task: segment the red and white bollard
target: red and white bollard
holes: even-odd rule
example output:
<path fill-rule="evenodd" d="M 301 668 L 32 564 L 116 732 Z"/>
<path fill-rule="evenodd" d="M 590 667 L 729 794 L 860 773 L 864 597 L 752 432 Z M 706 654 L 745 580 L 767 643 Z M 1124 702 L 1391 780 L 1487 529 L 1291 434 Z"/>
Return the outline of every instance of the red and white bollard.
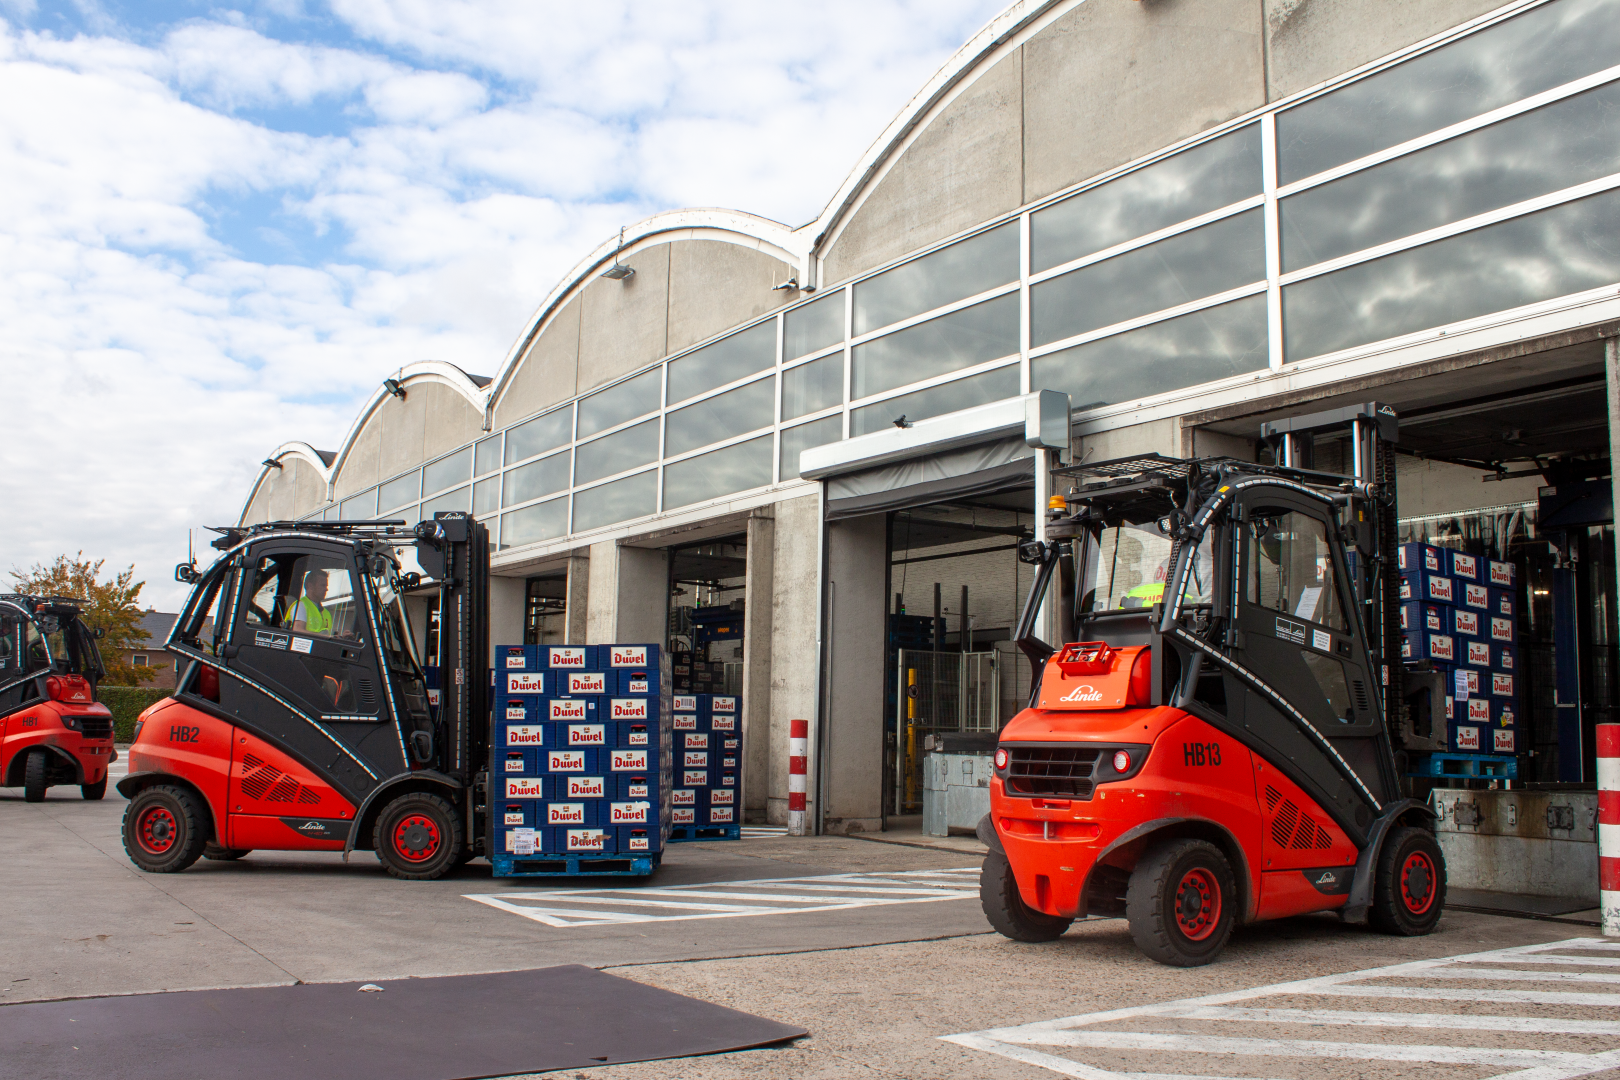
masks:
<path fill-rule="evenodd" d="M 790 747 L 788 835 L 805 836 L 805 822 L 807 782 L 808 720 L 795 719 L 790 721 Z"/>
<path fill-rule="evenodd" d="M 1597 828 L 1602 932 L 1604 936 L 1620 937 L 1620 723 L 1596 724 L 1597 785 L 1598 789 L 1598 823 Z"/>

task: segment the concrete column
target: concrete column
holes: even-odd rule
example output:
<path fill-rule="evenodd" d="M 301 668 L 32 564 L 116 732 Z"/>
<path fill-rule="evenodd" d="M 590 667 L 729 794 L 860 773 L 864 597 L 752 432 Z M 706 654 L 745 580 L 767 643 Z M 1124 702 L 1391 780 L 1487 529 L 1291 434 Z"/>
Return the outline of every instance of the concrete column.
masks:
<path fill-rule="evenodd" d="M 492 650 L 500 646 L 522 644 L 524 640 L 524 624 L 526 601 L 526 579 L 522 577 L 505 577 L 492 575 L 490 579 L 490 597 L 489 610 L 490 616 L 489 643 Z"/>
<path fill-rule="evenodd" d="M 590 560 L 582 555 L 574 554 L 569 557 L 566 574 L 564 636 L 563 643 L 570 645 L 584 643 L 588 639 L 586 631 L 588 608 Z"/>
<path fill-rule="evenodd" d="M 826 789 L 820 793 L 823 830 L 833 834 L 881 831 L 882 819 L 883 736 L 887 538 L 883 514 L 830 523 L 827 532 L 827 578 L 828 670 L 825 674 L 826 700 L 821 748 Z"/>
<path fill-rule="evenodd" d="M 790 723 L 795 719 L 814 721 L 820 665 L 817 626 L 820 579 L 819 551 L 820 513 L 818 496 L 813 495 L 775 504 L 772 526 L 772 591 L 757 597 L 750 586 L 749 611 L 769 615 L 771 652 L 769 662 L 767 786 L 762 789 L 767 823 L 787 825 Z M 810 808 L 816 808 L 815 777 L 810 777 Z"/>
<path fill-rule="evenodd" d="M 586 642 L 592 644 L 637 643 L 664 643 L 667 618 L 668 592 L 668 558 L 665 550 L 623 547 L 614 540 L 591 545 L 589 560 L 587 610 L 585 625 Z"/>
<path fill-rule="evenodd" d="M 771 507 L 754 510 L 747 523 L 742 701 L 742 820 L 753 823 L 766 821 L 770 750 L 773 580 L 775 523 Z"/>

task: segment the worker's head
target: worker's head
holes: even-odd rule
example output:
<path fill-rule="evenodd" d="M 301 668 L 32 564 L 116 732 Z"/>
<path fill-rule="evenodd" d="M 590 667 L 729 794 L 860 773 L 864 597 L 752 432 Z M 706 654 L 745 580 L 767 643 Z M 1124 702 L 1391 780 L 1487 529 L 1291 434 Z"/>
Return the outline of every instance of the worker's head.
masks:
<path fill-rule="evenodd" d="M 304 591 L 307 596 L 318 603 L 324 600 L 327 594 L 328 586 L 328 576 L 325 570 L 312 570 L 307 573 L 304 580 Z"/>

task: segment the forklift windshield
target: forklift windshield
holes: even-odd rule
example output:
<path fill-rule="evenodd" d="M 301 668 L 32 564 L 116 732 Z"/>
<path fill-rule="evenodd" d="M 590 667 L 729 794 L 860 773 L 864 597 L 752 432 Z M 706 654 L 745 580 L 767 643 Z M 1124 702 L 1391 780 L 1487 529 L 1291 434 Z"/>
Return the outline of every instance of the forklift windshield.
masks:
<path fill-rule="evenodd" d="M 1171 573 L 1172 541 L 1155 526 L 1123 525 L 1104 529 L 1088 544 L 1086 580 L 1080 582 L 1080 612 L 1087 613 L 1147 608 L 1163 602 L 1167 579 Z M 1185 604 L 1209 603 L 1212 569 L 1208 545 L 1203 543 L 1196 552 L 1184 597 Z"/>
<path fill-rule="evenodd" d="M 415 718 L 425 719 L 430 715 L 425 677 L 418 662 L 409 622 L 405 613 L 398 570 L 392 559 L 374 555 L 370 565 L 370 575 L 376 599 L 380 626 L 380 651 L 394 684 L 398 688 L 405 713 Z"/>
<path fill-rule="evenodd" d="M 79 674 L 96 682 L 105 675 L 105 669 L 90 630 L 77 618 L 72 615 L 46 610 L 27 622 L 25 660 L 27 670 L 51 669 L 64 674 Z"/>

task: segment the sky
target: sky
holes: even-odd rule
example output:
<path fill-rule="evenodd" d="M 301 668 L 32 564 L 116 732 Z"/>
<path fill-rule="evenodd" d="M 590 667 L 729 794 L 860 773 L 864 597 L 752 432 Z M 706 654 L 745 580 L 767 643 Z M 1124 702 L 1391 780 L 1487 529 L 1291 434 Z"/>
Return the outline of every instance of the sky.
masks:
<path fill-rule="evenodd" d="M 706 0 L 675 3 L 529 0 L 268 0 L 231 7 L 183 2 L 0 0 L 0 402 L 0 574 L 81 551 L 148 582 L 143 601 L 172 612 L 185 596 L 171 576 L 193 528 L 235 522 L 262 459 L 289 439 L 335 450 L 377 383 L 406 363 L 433 358 L 492 375 L 539 302 L 574 264 L 621 227 L 666 209 L 733 207 L 796 226 L 814 219 L 868 146 L 936 70 L 1002 7 L 1007 0 L 830 0 L 813 6 Z"/>

